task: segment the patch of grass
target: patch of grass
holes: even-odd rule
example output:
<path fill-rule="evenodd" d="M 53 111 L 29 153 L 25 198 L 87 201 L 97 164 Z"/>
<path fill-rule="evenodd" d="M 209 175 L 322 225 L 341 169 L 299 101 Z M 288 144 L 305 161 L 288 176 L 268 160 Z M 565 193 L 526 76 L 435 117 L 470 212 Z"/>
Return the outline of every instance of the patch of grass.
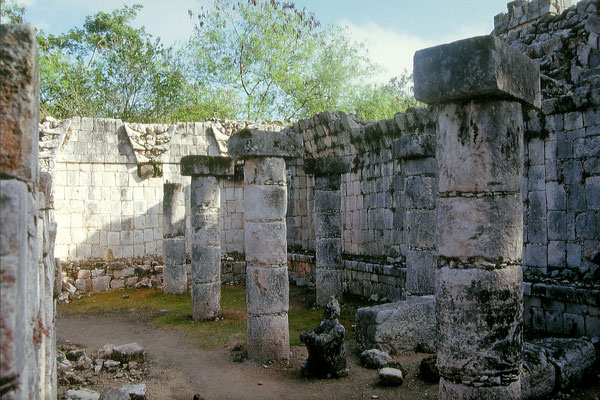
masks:
<path fill-rule="evenodd" d="M 182 330 L 197 343 L 198 347 L 202 349 L 216 349 L 245 342 L 247 318 L 246 309 L 246 293 L 244 287 L 234 286 L 222 286 L 221 293 L 222 317 L 217 321 L 192 321 L 192 306 L 190 294 L 167 294 L 151 289 L 144 289 L 140 290 L 128 289 L 115 291 L 97 292 L 92 295 L 59 307 L 59 312 L 64 313 L 99 312 L 131 309 L 136 312 L 149 313 L 158 312 L 162 313 L 151 321 L 160 326 L 171 327 Z M 303 346 L 299 339 L 300 333 L 320 325 L 323 313 L 320 308 L 313 307 L 309 308 L 301 304 L 290 301 L 289 315 L 290 345 L 295 346 Z M 342 309 L 340 321 L 346 328 L 346 338 L 351 340 L 354 336 L 351 326 L 354 322 L 357 307 L 353 304 Z M 129 298 L 123 298 L 124 294 L 128 294 Z"/>

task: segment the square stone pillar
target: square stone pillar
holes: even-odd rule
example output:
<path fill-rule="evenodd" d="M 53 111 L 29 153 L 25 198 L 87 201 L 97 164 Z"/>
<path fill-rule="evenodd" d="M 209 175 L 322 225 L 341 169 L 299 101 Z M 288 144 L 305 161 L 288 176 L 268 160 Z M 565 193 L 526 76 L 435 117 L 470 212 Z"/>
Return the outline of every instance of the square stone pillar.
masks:
<path fill-rule="evenodd" d="M 220 235 L 220 189 L 219 178 L 234 176 L 234 167 L 231 159 L 224 157 L 202 156 L 186 156 L 181 159 L 181 175 L 192 177 L 190 194 L 191 212 L 191 269 L 191 292 L 193 307 L 193 320 L 211 320 L 221 315 L 220 299 L 221 295 L 221 258 Z"/>
<path fill-rule="evenodd" d="M 247 308 L 248 315 L 247 342 L 248 359 L 259 362 L 278 361 L 287 361 L 289 357 L 289 332 L 288 323 L 289 289 L 287 266 L 287 249 L 286 226 L 287 195 L 285 158 L 296 158 L 302 156 L 303 150 L 301 137 L 288 129 L 281 132 L 274 132 L 254 130 L 244 130 L 232 136 L 228 142 L 229 156 L 244 159 L 244 236 L 247 267 L 246 274 Z"/>
<path fill-rule="evenodd" d="M 342 302 L 343 289 L 342 282 L 343 273 L 341 221 L 341 175 L 350 171 L 351 164 L 349 159 L 344 157 L 333 157 L 318 159 L 305 159 L 305 170 L 307 174 L 315 175 L 315 230 L 316 250 L 315 254 L 316 268 L 316 301 L 318 306 L 325 306 L 330 300 L 333 295 L 338 301 Z"/>
<path fill-rule="evenodd" d="M 536 63 L 495 37 L 482 36 L 419 51 L 414 56 L 415 96 L 421 102 L 439 104 L 436 154 L 438 167 L 437 244 L 439 276 L 436 285 L 436 301 L 438 360 L 440 375 L 439 399 L 521 399 L 520 371 L 522 364 L 522 207 L 520 189 L 522 171 L 523 133 L 522 103 L 540 106 L 539 68 Z"/>
<path fill-rule="evenodd" d="M 163 261 L 165 266 L 163 276 L 163 285 L 165 293 L 185 293 L 187 285 L 185 233 L 186 228 L 185 201 L 185 196 L 184 185 L 177 183 L 165 183 L 163 186 Z"/>

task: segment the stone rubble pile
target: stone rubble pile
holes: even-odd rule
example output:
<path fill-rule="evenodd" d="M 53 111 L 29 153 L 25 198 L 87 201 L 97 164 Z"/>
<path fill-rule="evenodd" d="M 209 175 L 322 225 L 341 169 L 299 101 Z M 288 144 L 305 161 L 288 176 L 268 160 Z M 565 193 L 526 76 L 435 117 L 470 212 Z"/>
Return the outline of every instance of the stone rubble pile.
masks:
<path fill-rule="evenodd" d="M 115 392 L 110 390 L 101 393 L 91 389 L 99 386 L 103 386 L 108 382 L 113 386 L 120 385 L 118 391 L 128 394 L 127 399 L 146 400 L 146 385 L 139 382 L 148 376 L 149 372 L 144 349 L 138 343 L 130 343 L 117 346 L 106 344 L 95 354 L 88 355 L 87 350 L 70 344 L 61 345 L 57 354 L 58 376 L 58 390 L 60 399 L 83 400 L 96 400 L 100 399 L 113 400 L 119 399 L 119 397 L 112 397 Z"/>

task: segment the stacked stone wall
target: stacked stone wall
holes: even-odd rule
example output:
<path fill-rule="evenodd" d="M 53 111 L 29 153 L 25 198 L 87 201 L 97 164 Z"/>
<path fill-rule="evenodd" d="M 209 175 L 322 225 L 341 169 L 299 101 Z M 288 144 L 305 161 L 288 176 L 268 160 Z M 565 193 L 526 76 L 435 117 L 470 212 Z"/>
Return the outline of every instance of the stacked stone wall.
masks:
<path fill-rule="evenodd" d="M 173 125 L 145 124 L 124 124 L 121 120 L 75 117 L 63 122 L 47 120 L 40 125 L 45 165 L 52 166 L 55 183 L 54 190 L 58 228 L 56 256 L 62 259 L 102 258 L 107 248 L 114 258 L 126 258 L 162 255 L 162 210 L 163 182 L 184 183 L 188 198 L 190 179 L 180 175 L 180 158 L 188 154 L 208 155 L 221 155 L 224 150 L 219 140 L 227 134 L 249 124 L 213 121 L 199 123 L 181 123 Z M 223 193 L 221 197 L 222 248 L 226 252 L 243 252 L 243 180 L 229 179 L 221 182 Z M 169 133 L 167 144 L 162 146 L 160 157 L 150 163 L 136 153 L 136 147 L 129 132 L 141 132 L 155 138 Z M 280 125 L 257 125 L 263 129 L 280 130 Z M 146 175 L 148 164 L 152 172 Z M 187 227 L 189 232 L 189 210 Z"/>

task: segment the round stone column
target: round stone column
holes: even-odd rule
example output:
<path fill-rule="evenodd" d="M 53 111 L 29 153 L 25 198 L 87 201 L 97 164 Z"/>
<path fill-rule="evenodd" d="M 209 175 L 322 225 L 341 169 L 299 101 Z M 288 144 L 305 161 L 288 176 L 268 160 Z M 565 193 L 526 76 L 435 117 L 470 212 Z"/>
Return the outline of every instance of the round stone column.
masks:
<path fill-rule="evenodd" d="M 340 303 L 342 301 L 343 289 L 343 273 L 341 219 L 341 175 L 350 171 L 350 163 L 347 158 L 339 157 L 317 159 L 305 159 L 305 173 L 315 175 L 315 229 L 316 249 L 315 253 L 316 271 L 316 304 L 324 307 L 333 295 Z"/>
<path fill-rule="evenodd" d="M 246 280 L 248 322 L 247 329 L 247 344 L 248 358 L 257 362 L 276 361 L 287 361 L 289 357 L 289 334 L 288 321 L 289 287 L 287 267 L 287 250 L 286 227 L 287 193 L 285 162 L 284 158 L 301 156 L 302 142 L 300 136 L 288 130 L 280 132 L 256 131 L 244 130 L 232 136 L 228 141 L 229 154 L 233 157 L 244 158 L 244 227 L 245 253 L 247 265 Z"/>
<path fill-rule="evenodd" d="M 493 36 L 483 36 L 419 51 L 415 55 L 415 96 L 420 101 L 439 104 L 436 157 L 438 166 L 437 243 L 439 275 L 436 286 L 436 302 L 438 361 L 440 374 L 439 399 L 521 399 L 520 373 L 522 362 L 522 233 L 523 209 L 520 192 L 522 175 L 523 135 L 522 103 L 540 106 L 539 69 L 536 63 Z"/>
<path fill-rule="evenodd" d="M 183 185 L 178 183 L 165 183 L 163 186 L 163 258 L 164 266 L 163 279 L 164 293 L 185 293 L 187 284 L 186 265 L 185 230 L 186 226 L 185 221 L 185 194 Z"/>
<path fill-rule="evenodd" d="M 190 198 L 191 218 L 191 291 L 194 320 L 211 320 L 221 315 L 220 299 L 221 295 L 221 258 L 220 235 L 220 187 L 219 178 L 233 176 L 233 164 L 231 159 L 223 157 L 201 156 L 187 156 L 182 158 L 181 163 L 182 175 L 191 176 Z"/>

